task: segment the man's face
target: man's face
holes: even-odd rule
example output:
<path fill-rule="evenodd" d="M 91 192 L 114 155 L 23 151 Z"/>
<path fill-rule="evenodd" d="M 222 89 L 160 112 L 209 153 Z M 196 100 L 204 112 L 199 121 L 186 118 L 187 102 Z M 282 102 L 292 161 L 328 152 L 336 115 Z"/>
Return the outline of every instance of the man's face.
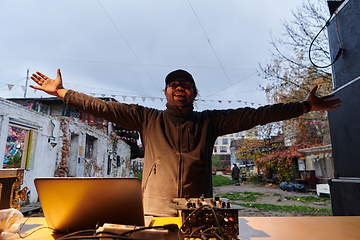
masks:
<path fill-rule="evenodd" d="M 174 79 L 166 86 L 165 93 L 166 98 L 168 103 L 177 107 L 180 109 L 184 106 L 192 104 L 197 94 L 194 87 L 191 82 L 185 78 L 180 77 Z"/>

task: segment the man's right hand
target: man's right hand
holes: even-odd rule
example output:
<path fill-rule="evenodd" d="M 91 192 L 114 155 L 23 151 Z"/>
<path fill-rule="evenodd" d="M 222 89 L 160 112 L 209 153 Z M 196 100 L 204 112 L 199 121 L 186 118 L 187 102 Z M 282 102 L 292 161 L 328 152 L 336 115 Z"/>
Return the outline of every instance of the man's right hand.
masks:
<path fill-rule="evenodd" d="M 39 85 L 39 86 L 30 85 L 30 87 L 34 89 L 43 91 L 51 95 L 56 96 L 63 100 L 65 95 L 67 91 L 67 89 L 63 88 L 61 74 L 60 69 L 58 69 L 57 72 L 57 77 L 56 79 L 52 79 L 43 74 L 39 72 L 32 74 L 31 79 Z"/>

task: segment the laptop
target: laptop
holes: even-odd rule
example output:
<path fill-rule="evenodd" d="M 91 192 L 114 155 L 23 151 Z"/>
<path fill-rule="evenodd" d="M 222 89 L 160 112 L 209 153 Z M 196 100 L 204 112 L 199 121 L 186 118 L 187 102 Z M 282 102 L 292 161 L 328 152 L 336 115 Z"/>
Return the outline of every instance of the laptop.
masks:
<path fill-rule="evenodd" d="M 55 229 L 60 232 L 67 233 L 82 230 L 91 229 L 95 229 L 105 223 L 121 224 L 141 226 L 145 226 L 145 220 L 143 207 L 141 183 L 140 179 L 136 178 L 116 178 L 86 177 L 52 177 L 50 178 L 36 178 L 34 181 L 47 225 Z"/>

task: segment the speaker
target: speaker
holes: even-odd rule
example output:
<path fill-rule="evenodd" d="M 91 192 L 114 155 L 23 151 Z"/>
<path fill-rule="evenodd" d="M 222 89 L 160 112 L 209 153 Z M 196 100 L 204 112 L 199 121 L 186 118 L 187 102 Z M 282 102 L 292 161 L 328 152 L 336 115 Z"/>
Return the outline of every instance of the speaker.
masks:
<path fill-rule="evenodd" d="M 343 178 L 339 179 L 329 179 L 330 193 L 331 198 L 332 212 L 333 216 L 360 216 L 360 178 Z"/>
<path fill-rule="evenodd" d="M 335 16 L 330 20 L 328 28 L 329 44 L 332 62 L 341 46 L 343 51 L 340 57 L 332 66 L 332 79 L 336 98 L 340 98 L 342 101 L 341 107 L 335 110 L 329 112 L 329 119 L 335 175 L 342 177 L 360 178 L 360 126 L 359 122 L 360 116 L 360 81 L 355 80 L 360 78 L 360 51 L 359 47 L 360 43 L 360 1 L 346 1 L 341 7 Z"/>

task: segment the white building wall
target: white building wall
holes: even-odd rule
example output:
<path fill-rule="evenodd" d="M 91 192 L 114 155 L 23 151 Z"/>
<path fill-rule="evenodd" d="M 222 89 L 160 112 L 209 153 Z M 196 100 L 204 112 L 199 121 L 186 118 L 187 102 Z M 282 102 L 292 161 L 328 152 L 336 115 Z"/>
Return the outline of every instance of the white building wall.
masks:
<path fill-rule="evenodd" d="M 130 177 L 130 161 L 131 153 L 130 146 L 123 141 L 116 137 L 110 137 L 102 131 L 82 122 L 78 119 L 63 117 L 59 117 L 61 123 L 60 144 L 61 151 L 58 152 L 56 163 L 55 176 L 71 176 L 76 172 L 76 177 Z M 87 139 L 94 142 L 93 154 L 91 157 L 87 156 Z M 120 158 L 119 165 L 117 159 L 119 155 Z"/>
<path fill-rule="evenodd" d="M 59 128 L 60 122 L 56 119 L 34 111 L 7 100 L 0 98 L 0 113 L 1 117 L 0 145 L 0 155 L 2 159 L 0 166 L 3 169 L 3 158 L 5 150 L 7 135 L 9 124 L 13 124 L 25 128 L 33 129 L 37 132 L 35 146 L 33 165 L 32 169 L 25 169 L 22 188 L 24 187 L 28 187 L 30 193 L 28 194 L 30 202 L 37 202 L 37 195 L 34 183 L 34 179 L 38 177 L 50 177 L 54 176 L 55 162 L 50 160 L 56 158 L 57 150 L 58 150 L 57 146 L 53 148 L 48 142 L 48 138 L 53 135 L 57 140 L 58 136 L 58 131 L 55 130 Z M 55 124 L 54 130 L 52 133 L 52 123 Z"/>
<path fill-rule="evenodd" d="M 29 190 L 28 198 L 29 202 L 34 202 L 38 201 L 38 197 L 34 183 L 34 178 L 41 177 L 69 176 L 69 166 L 73 168 L 73 173 L 78 177 L 127 177 L 131 176 L 130 167 L 130 157 L 131 155 L 130 146 L 116 137 L 111 137 L 100 130 L 83 123 L 78 119 L 63 117 L 51 117 L 24 107 L 16 103 L 0 98 L 0 156 L 4 157 L 6 143 L 9 125 L 11 124 L 28 129 L 32 129 L 37 132 L 35 145 L 33 165 L 31 169 L 25 169 L 22 188 L 27 186 Z M 95 156 L 91 159 L 85 159 L 86 135 L 94 137 L 96 143 L 94 147 Z M 57 144 L 54 148 L 49 142 L 49 137 L 54 137 Z M 111 162 L 111 169 L 110 174 L 107 173 L 109 155 Z M 3 168 L 3 159 L 0 164 L 0 168 Z M 119 165 L 117 161 L 117 156 L 120 157 Z"/>

